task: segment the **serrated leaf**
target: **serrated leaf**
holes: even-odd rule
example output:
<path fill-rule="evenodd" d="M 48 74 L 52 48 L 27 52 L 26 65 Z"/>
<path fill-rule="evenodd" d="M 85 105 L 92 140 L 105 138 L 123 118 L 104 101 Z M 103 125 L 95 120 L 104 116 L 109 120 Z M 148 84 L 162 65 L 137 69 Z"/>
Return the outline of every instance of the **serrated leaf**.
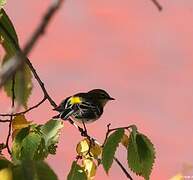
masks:
<path fill-rule="evenodd" d="M 124 129 L 119 129 L 117 130 L 108 137 L 107 141 L 104 146 L 102 154 L 102 163 L 104 168 L 107 174 L 113 162 L 113 159 L 117 148 L 122 138 L 124 133 Z"/>
<path fill-rule="evenodd" d="M 5 64 L 9 59 L 15 55 L 20 48 L 19 47 L 17 35 L 13 25 L 11 21 L 4 10 L 2 8 L 0 11 L 0 35 L 1 43 L 4 48 L 6 52 L 4 59 L 2 64 Z M 15 85 L 14 89 L 15 93 L 15 99 L 18 103 L 19 105 L 23 105 L 26 109 L 27 107 L 27 102 L 32 90 L 32 76 L 31 72 L 29 68 L 25 63 L 24 65 L 21 69 L 16 72 L 15 77 Z M 11 91 L 12 83 L 12 78 L 5 83 L 4 88 L 5 91 L 9 97 L 12 97 L 12 89 Z"/>
<path fill-rule="evenodd" d="M 45 145 L 47 150 L 51 149 L 50 153 L 51 151 L 53 154 L 54 148 L 58 142 L 59 137 L 61 128 L 63 128 L 63 122 L 59 120 L 51 120 L 46 123 L 46 124 L 41 126 L 40 129 L 41 132 L 45 141 Z"/>
<path fill-rule="evenodd" d="M 16 168 L 13 168 L 13 180 L 57 180 L 57 177 L 53 170 L 44 162 L 40 161 L 23 161 L 18 165 L 14 167 Z"/>
<path fill-rule="evenodd" d="M 13 120 L 12 121 L 12 133 L 13 131 L 12 135 L 12 139 L 14 139 L 14 138 L 20 130 L 24 128 L 29 126 L 30 125 L 32 121 L 27 121 L 27 120 L 24 115 L 20 114 L 22 115 L 15 116 Z"/>
<path fill-rule="evenodd" d="M 73 161 L 71 168 L 71 169 L 68 175 L 67 180 L 87 180 L 87 178 L 86 173 L 85 173 L 83 168 L 79 165 L 75 162 L 77 161 Z"/>
<path fill-rule="evenodd" d="M 140 133 L 132 132 L 131 133 L 129 139 L 128 149 L 128 153 L 127 157 L 128 161 L 128 166 L 129 164 L 130 169 L 138 175 L 142 176 L 147 180 L 149 180 L 155 157 L 155 151 L 153 145 L 149 139 L 144 135 Z"/>
<path fill-rule="evenodd" d="M 83 159 L 82 163 L 84 171 L 85 171 L 87 176 L 87 180 L 92 180 L 96 174 L 97 167 L 93 159 L 89 158 L 85 158 L 87 159 Z"/>

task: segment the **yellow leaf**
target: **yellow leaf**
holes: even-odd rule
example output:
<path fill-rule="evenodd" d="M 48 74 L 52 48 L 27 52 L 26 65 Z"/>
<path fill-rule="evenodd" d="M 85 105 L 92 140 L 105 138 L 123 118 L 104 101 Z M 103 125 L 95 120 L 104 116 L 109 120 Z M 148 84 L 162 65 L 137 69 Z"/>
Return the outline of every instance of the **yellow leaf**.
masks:
<path fill-rule="evenodd" d="M 24 115 L 18 115 L 17 117 L 16 115 L 12 122 L 12 129 L 13 131 L 17 129 L 21 129 L 27 127 L 31 124 L 32 121 L 27 121 L 27 120 Z"/>
<path fill-rule="evenodd" d="M 92 159 L 83 159 L 82 163 L 83 165 L 84 171 L 86 172 L 88 180 L 90 180 L 94 179 L 94 175 L 95 177 L 97 167 L 95 163 Z"/>
<path fill-rule="evenodd" d="M 127 148 L 128 147 L 129 139 L 127 135 L 125 134 L 124 134 L 121 140 L 122 145 L 126 147 Z"/>
<path fill-rule="evenodd" d="M 178 174 L 169 179 L 170 180 L 184 180 L 184 176 L 180 173 L 178 173 Z"/>
<path fill-rule="evenodd" d="M 95 143 L 96 144 L 92 145 L 90 151 L 93 156 L 93 157 L 98 158 L 98 156 L 102 153 L 102 149 L 100 145 L 99 147 L 99 145 Z"/>
<path fill-rule="evenodd" d="M 89 149 L 90 143 L 90 141 L 86 138 L 84 139 L 77 144 L 76 150 L 78 154 L 79 155 L 85 157 L 92 157 L 96 158 L 101 154 L 102 150 L 102 148 L 97 144 L 93 142 L 90 148 Z"/>
<path fill-rule="evenodd" d="M 80 141 L 77 145 L 76 150 L 78 154 L 78 155 L 82 156 L 86 156 L 88 153 L 90 143 L 88 139 L 84 139 Z"/>
<path fill-rule="evenodd" d="M 1 169 L 0 172 L 0 180 L 12 180 L 13 179 L 12 175 L 12 171 L 11 168 L 3 168 L 5 169 Z"/>
<path fill-rule="evenodd" d="M 13 139 L 21 129 L 27 127 L 31 124 L 32 121 L 27 121 L 27 120 L 24 115 L 17 115 L 19 116 L 15 116 L 12 122 L 12 133 L 13 131 L 12 136 Z"/>

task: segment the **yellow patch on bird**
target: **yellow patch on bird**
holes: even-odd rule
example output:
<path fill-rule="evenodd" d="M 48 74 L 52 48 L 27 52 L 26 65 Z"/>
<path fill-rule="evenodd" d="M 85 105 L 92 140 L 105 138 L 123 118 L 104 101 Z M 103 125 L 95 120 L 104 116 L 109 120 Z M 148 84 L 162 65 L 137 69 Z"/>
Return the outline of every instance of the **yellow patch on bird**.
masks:
<path fill-rule="evenodd" d="M 74 96 L 73 95 L 70 99 L 70 104 L 78 104 L 82 102 L 80 97 Z"/>

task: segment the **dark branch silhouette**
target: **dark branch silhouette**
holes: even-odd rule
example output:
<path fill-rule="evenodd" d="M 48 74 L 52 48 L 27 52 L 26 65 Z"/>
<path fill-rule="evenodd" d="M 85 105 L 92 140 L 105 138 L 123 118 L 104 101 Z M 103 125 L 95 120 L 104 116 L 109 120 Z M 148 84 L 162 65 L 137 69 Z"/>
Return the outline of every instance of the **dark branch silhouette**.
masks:
<path fill-rule="evenodd" d="M 23 114 L 27 114 L 25 113 L 29 112 L 34 109 L 39 107 L 43 102 L 44 104 L 44 101 L 48 98 L 44 97 L 42 100 L 35 105 L 31 107 L 24 111 L 19 112 L 11 114 L 7 113 L 8 114 L 0 114 L 0 116 L 15 116 Z M 0 122 L 8 122 L 11 120 L 0 120 Z"/>
<path fill-rule="evenodd" d="M 156 0 L 151 0 L 156 7 L 157 7 L 159 11 L 162 11 L 163 8 L 160 3 Z"/>

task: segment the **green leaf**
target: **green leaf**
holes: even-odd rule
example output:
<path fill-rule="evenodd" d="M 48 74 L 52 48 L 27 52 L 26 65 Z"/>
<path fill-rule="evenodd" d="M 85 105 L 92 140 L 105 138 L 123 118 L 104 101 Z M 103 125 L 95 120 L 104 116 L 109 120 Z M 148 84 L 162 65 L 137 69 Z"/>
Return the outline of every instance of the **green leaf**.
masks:
<path fill-rule="evenodd" d="M 104 168 L 107 174 L 113 162 L 113 159 L 117 148 L 124 134 L 124 129 L 119 129 L 117 130 L 113 133 L 111 134 L 107 140 L 107 141 L 104 146 L 102 154 L 102 163 Z"/>
<path fill-rule="evenodd" d="M 0 0 L 0 8 L 3 8 L 6 3 L 6 0 Z"/>
<path fill-rule="evenodd" d="M 13 165 L 12 164 L 12 163 L 6 159 L 1 157 L 3 159 L 0 159 L 0 170 L 6 168 L 7 168 Z"/>
<path fill-rule="evenodd" d="M 21 164 L 16 165 L 13 169 L 13 180 L 47 180 L 57 180 L 57 177 L 53 170 L 44 162 L 42 161 L 33 161 L 27 160 L 29 161 L 22 161 Z"/>
<path fill-rule="evenodd" d="M 44 125 L 40 127 L 41 131 L 41 132 L 44 139 L 46 148 L 49 153 L 51 154 L 55 154 L 56 148 L 57 146 L 56 145 L 58 142 L 59 137 L 61 128 L 63 128 L 63 122 L 59 120 L 51 120 L 49 121 Z"/>
<path fill-rule="evenodd" d="M 44 162 L 38 161 L 40 162 L 36 162 L 36 169 L 38 180 L 56 180 L 58 179 L 57 176 L 53 170 Z"/>
<path fill-rule="evenodd" d="M 41 141 L 41 137 L 40 135 L 33 132 L 34 133 L 31 133 L 24 138 L 22 144 L 21 155 L 21 159 L 25 159 L 23 160 L 28 159 L 33 160 L 34 158 L 34 154 L 35 156 L 36 150 L 37 150 L 39 145 Z"/>
<path fill-rule="evenodd" d="M 76 161 L 73 161 L 71 168 L 71 169 L 68 175 L 67 180 L 87 180 L 87 178 L 86 174 L 81 166 L 76 163 Z"/>
<path fill-rule="evenodd" d="M 15 87 L 14 85 L 15 100 L 19 103 L 17 104 L 22 105 L 27 109 L 27 102 L 31 94 L 33 85 L 32 84 L 32 75 L 30 70 L 26 63 L 23 67 L 23 68 L 17 71 L 15 75 Z M 12 97 L 12 84 L 13 80 L 11 79 L 5 83 L 4 88 L 5 91 L 9 97 Z M 4 59 L 3 62 L 4 63 L 9 59 Z"/>
<path fill-rule="evenodd" d="M 127 160 L 128 158 L 128 164 L 131 170 L 137 174 L 138 175 L 142 176 L 147 180 L 149 180 L 155 158 L 155 150 L 153 145 L 149 139 L 144 135 L 140 133 L 137 133 L 132 131 L 129 138 L 128 151 Z"/>
<path fill-rule="evenodd" d="M 16 52 L 19 47 L 18 42 L 18 38 L 16 32 L 12 23 L 5 11 L 2 8 L 0 11 L 0 35 L 1 43 L 8 55 L 11 56 L 15 55 Z"/>
<path fill-rule="evenodd" d="M 42 138 L 40 143 L 34 155 L 34 160 L 44 160 L 49 154 L 48 150 L 46 148 L 45 144 L 45 140 Z"/>
<path fill-rule="evenodd" d="M 28 127 L 21 129 L 18 133 L 14 139 L 12 146 L 12 157 L 14 161 L 20 160 L 21 158 L 22 143 L 24 138 L 29 134 L 30 128 L 31 127 Z"/>
<path fill-rule="evenodd" d="M 26 128 L 21 129 L 14 139 L 12 149 L 13 158 L 15 161 L 20 160 L 24 160 L 28 159 L 33 160 L 43 160 L 50 154 L 55 154 L 57 146 L 60 130 L 63 126 L 62 121 L 56 120 L 50 120 L 44 125 L 30 125 Z"/>

